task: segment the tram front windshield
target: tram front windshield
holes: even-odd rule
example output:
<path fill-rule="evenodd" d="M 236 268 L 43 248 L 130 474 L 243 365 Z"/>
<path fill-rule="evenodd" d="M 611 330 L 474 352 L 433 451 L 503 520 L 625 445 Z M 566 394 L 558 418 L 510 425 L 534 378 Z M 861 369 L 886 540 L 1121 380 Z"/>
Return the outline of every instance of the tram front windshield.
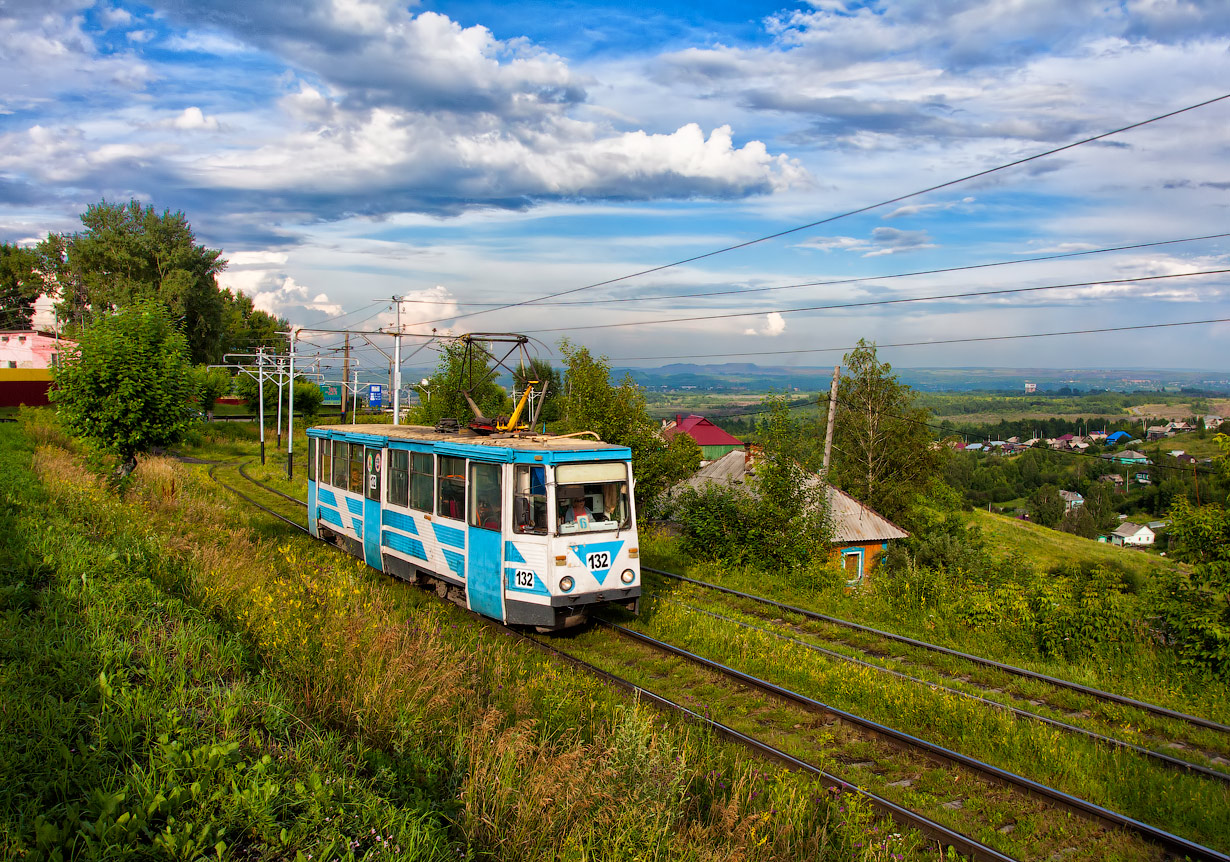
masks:
<path fill-rule="evenodd" d="M 621 462 L 588 464 L 559 465 L 555 468 L 556 490 L 556 521 L 560 535 L 586 532 L 611 531 L 630 528 L 632 519 L 627 477 L 627 465 Z"/>

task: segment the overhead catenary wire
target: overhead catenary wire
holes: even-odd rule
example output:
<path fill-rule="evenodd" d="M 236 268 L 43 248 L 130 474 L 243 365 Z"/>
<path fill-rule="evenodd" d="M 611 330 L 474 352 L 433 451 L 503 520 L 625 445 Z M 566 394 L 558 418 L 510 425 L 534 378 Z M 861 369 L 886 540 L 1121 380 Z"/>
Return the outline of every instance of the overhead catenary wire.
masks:
<path fill-rule="evenodd" d="M 686 258 L 644 269 L 621 276 L 488 309 L 422 322 L 429 323 L 453 321 L 474 316 L 528 305 L 617 283 L 745 248 L 864 213 L 983 177 L 1164 120 L 1230 99 L 1230 92 L 1136 122 L 960 177 L 790 228 Z"/>
<path fill-rule="evenodd" d="M 542 301 L 534 304 L 543 307 L 566 307 L 647 302 L 763 293 L 812 287 L 836 286 L 874 281 L 883 281 L 929 275 L 935 275 L 1058 260 L 1117 252 L 1137 250 L 1230 237 L 1230 232 L 1192 237 L 1153 241 L 1101 248 L 1026 257 L 975 264 L 866 276 L 811 281 L 760 287 L 743 287 L 704 292 L 578 300 L 559 302 Z M 458 307 L 494 307 L 503 305 L 498 302 L 458 302 Z M 402 302 L 437 305 L 442 304 L 439 300 L 414 300 L 406 299 Z"/>
<path fill-rule="evenodd" d="M 915 297 L 903 297 L 844 303 L 834 303 L 790 308 L 762 309 L 754 311 L 728 312 L 672 318 L 662 318 L 623 322 L 525 330 L 530 333 L 569 332 L 588 330 L 635 327 L 684 322 L 691 322 L 748 317 L 757 317 L 768 314 L 787 314 L 811 311 L 824 311 L 1003 295 L 1066 289 L 1090 288 L 1116 284 L 1135 284 L 1162 280 L 1224 274 L 1230 273 L 1230 269 L 1216 269 L 1192 272 L 1089 281 L 1026 287 L 993 289 Z"/>
<path fill-rule="evenodd" d="M 880 348 L 896 348 L 1013 340 L 1095 334 L 1203 325 L 1230 322 L 1229 317 L 1182 321 L 1036 333 L 982 336 L 910 342 L 901 342 L 877 345 Z M 731 352 L 709 354 L 682 354 L 655 356 L 621 357 L 609 358 L 609 362 L 654 361 L 679 359 L 721 358 L 732 357 L 805 354 L 810 353 L 843 352 L 853 350 L 856 346 L 805 348 L 763 351 Z"/>

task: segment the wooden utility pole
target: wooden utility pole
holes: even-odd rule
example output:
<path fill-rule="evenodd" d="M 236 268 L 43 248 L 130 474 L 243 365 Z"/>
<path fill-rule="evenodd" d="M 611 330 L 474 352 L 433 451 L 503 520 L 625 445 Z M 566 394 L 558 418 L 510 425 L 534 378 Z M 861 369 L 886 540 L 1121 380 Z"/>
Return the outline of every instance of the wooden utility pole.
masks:
<path fill-rule="evenodd" d="M 829 470 L 836 412 L 840 366 L 835 366 L 832 379 L 827 420 L 825 444 L 822 468 L 822 476 L 827 482 L 827 475 Z"/>
<path fill-rule="evenodd" d="M 344 359 L 344 366 L 341 409 L 342 417 L 342 424 L 346 424 L 346 414 L 347 392 L 350 376 L 349 368 L 350 366 L 350 346 L 349 331 L 345 336 Z"/>

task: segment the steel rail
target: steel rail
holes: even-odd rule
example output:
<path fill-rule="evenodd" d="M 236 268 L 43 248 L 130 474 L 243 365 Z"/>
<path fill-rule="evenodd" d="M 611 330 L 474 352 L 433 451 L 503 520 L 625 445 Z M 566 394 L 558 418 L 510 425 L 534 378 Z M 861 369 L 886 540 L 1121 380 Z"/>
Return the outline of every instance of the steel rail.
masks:
<path fill-rule="evenodd" d="M 224 482 L 215 475 L 216 469 L 224 464 L 216 464 L 210 467 L 208 474 L 212 480 L 255 507 L 292 526 L 304 533 L 310 534 L 309 530 L 303 525 L 276 512 L 251 498 L 232 486 Z"/>
<path fill-rule="evenodd" d="M 839 660 L 885 673 L 900 679 L 920 684 L 932 689 L 975 701 L 1010 713 L 1014 716 L 1038 722 L 1158 761 L 1169 768 L 1188 771 L 1230 783 L 1230 773 L 1222 772 L 1113 737 L 1107 736 L 1054 718 L 910 675 L 890 668 L 840 653 L 800 639 L 729 617 L 667 597 L 661 599 L 715 619 L 765 634 Z"/>
<path fill-rule="evenodd" d="M 239 466 L 239 474 L 250 482 L 274 494 L 300 506 L 307 508 L 307 503 L 301 499 L 285 493 L 259 480 L 255 479 L 248 474 L 245 469 L 247 461 Z"/>
<path fill-rule="evenodd" d="M 1154 704 L 1086 686 L 1056 677 L 959 651 L 828 615 L 790 605 L 766 598 L 647 566 L 642 566 L 642 570 L 771 606 L 812 619 L 872 634 L 901 643 L 958 658 L 1015 675 L 1044 682 L 1097 698 L 1136 708 L 1149 713 L 1186 722 L 1191 724 L 1230 734 L 1230 726 L 1197 716 L 1187 714 Z"/>
<path fill-rule="evenodd" d="M 717 662 L 603 619 L 602 624 L 627 637 L 662 652 L 667 652 L 772 695 L 792 702 L 811 710 L 823 712 L 909 747 L 923 751 L 939 759 L 963 766 L 997 781 L 1055 803 L 1066 809 L 1134 833 L 1173 854 L 1202 862 L 1230 862 L 1230 857 L 1217 851 L 1148 824 L 1006 770 L 816 700 Z"/>
<path fill-rule="evenodd" d="M 722 736 L 746 747 L 766 758 L 817 777 L 824 785 L 860 795 L 879 811 L 901 825 L 915 828 L 945 847 L 951 847 L 963 855 L 978 862 L 1018 862 L 1014 859 L 974 839 L 856 785 L 753 737 L 747 735 L 577 657 L 502 624 L 480 617 L 490 624 L 527 642 L 617 687 L 649 701 L 660 710 L 680 714 L 713 730 Z"/>

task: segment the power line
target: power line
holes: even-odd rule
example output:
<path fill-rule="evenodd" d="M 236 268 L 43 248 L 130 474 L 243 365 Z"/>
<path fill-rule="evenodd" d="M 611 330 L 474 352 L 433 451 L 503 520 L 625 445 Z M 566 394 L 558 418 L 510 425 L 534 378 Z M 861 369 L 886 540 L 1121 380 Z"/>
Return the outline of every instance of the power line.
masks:
<path fill-rule="evenodd" d="M 958 178 L 791 228 L 701 254 L 598 282 L 480 311 L 428 321 L 426 323 L 453 321 L 486 313 L 523 306 L 608 285 L 705 259 L 806 230 L 963 183 L 1097 141 L 1229 99 L 1229 93 L 1073 142 Z"/>
<path fill-rule="evenodd" d="M 1215 318 L 1202 320 L 1161 323 L 1025 334 L 986 336 L 886 344 L 878 345 L 879 348 L 892 348 L 1025 339 L 1048 337 L 1069 336 L 1200 325 L 1230 322 L 1230 318 Z M 654 361 L 676 359 L 720 358 L 733 357 L 779 355 L 851 351 L 855 346 L 844 347 L 807 348 L 770 351 L 733 352 L 710 354 L 694 354 L 639 357 L 616 357 L 608 361 Z"/>
<path fill-rule="evenodd" d="M 641 296 L 557 302 L 539 302 L 534 305 L 545 307 L 569 307 L 583 305 L 605 305 L 635 302 L 640 303 L 657 300 L 671 300 L 770 292 L 810 287 L 844 285 L 872 281 L 882 281 L 926 275 L 933 275 L 1056 260 L 1122 251 L 1137 250 L 1162 246 L 1230 237 L 1230 232 L 1211 235 L 1140 243 L 1111 247 L 1028 257 L 977 264 L 867 276 L 805 282 L 763 287 L 746 287 L 724 290 L 645 297 Z M 497 302 L 456 303 L 460 307 L 473 307 L 492 308 L 502 306 Z M 439 300 L 407 300 L 406 303 L 441 304 Z"/>
<path fill-rule="evenodd" d="M 663 318 L 615 323 L 550 328 L 524 331 L 528 333 L 566 332 L 713 320 L 746 317 L 757 317 L 768 314 L 786 314 L 808 311 L 833 310 L 888 305 L 1044 291 L 1071 288 L 1084 288 L 1102 285 L 1139 283 L 1158 280 L 1230 273 L 1230 268 L 1203 271 L 1117 279 L 1110 279 L 1064 284 L 976 291 L 919 297 L 900 298 L 778 309 L 764 309 L 748 312 L 734 312 L 675 318 Z"/>

